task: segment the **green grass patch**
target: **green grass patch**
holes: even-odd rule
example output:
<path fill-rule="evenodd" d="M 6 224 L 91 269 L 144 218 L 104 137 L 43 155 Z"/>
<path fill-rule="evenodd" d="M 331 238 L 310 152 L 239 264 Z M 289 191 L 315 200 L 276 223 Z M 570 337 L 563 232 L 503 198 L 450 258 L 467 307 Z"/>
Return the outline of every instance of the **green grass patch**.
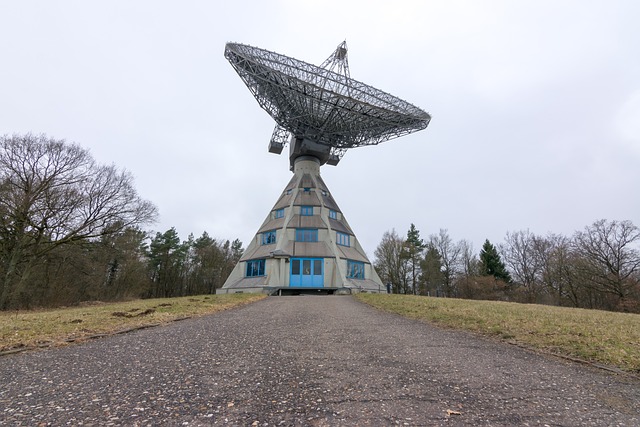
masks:
<path fill-rule="evenodd" d="M 475 332 L 544 351 L 614 367 L 633 373 L 640 373 L 640 315 L 571 308 L 488 301 L 483 301 L 399 295 L 357 294 L 358 299 L 379 309 L 415 319 L 431 322 L 443 326 Z"/>
<path fill-rule="evenodd" d="M 72 341 L 79 341 L 100 334 L 113 334 L 128 329 L 168 323 L 183 318 L 210 314 L 256 301 L 265 297 L 261 294 L 230 294 L 226 295 L 208 295 L 174 298 L 138 300 L 119 303 L 95 303 L 78 307 L 44 310 L 0 312 L 0 352 L 16 349 L 53 345 L 64 345 Z"/>

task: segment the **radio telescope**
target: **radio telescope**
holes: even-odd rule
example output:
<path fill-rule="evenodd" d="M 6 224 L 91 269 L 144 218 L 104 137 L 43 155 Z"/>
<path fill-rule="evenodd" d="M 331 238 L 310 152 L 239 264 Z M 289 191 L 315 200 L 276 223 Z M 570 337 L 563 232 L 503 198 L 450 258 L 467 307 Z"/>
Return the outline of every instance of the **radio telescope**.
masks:
<path fill-rule="evenodd" d="M 279 155 L 288 143 L 290 166 L 293 176 L 219 293 L 250 292 L 282 293 L 303 292 L 381 292 L 386 290 L 320 175 L 320 165 L 337 165 L 348 149 L 376 144 L 426 128 L 432 116 L 414 105 L 351 78 L 349 68 L 346 42 L 341 42 L 331 56 L 318 66 L 256 47 L 234 43 L 226 43 L 225 56 L 260 105 L 277 122 L 267 149 Z"/>

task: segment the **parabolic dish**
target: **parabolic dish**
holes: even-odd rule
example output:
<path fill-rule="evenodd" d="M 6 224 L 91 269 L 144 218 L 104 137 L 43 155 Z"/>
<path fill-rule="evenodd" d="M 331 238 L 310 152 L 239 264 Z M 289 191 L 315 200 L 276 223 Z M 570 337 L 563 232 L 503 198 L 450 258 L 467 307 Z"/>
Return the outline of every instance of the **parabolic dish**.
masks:
<path fill-rule="evenodd" d="M 298 138 L 303 138 L 338 149 L 345 149 L 365 145 L 372 145 L 426 128 L 431 118 L 428 113 L 405 101 L 346 76 L 287 56 L 251 46 L 227 42 L 225 50 L 226 57 L 264 110 L 268 112 L 279 125 Z"/>

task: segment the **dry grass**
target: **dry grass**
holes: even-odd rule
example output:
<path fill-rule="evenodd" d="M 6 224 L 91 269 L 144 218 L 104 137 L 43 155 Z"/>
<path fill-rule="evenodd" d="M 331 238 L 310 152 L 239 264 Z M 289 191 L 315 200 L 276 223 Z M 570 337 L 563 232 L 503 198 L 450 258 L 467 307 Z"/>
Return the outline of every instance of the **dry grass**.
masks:
<path fill-rule="evenodd" d="M 394 295 L 359 294 L 358 299 L 380 309 L 412 318 L 431 322 L 444 326 L 471 331 L 500 338 L 504 340 L 549 352 L 618 368 L 629 372 L 640 373 L 640 315 L 570 308 L 487 301 L 479 301 Z"/>
<path fill-rule="evenodd" d="M 97 335 L 118 333 L 124 330 L 167 323 L 178 319 L 209 314 L 262 299 L 264 295 L 254 294 L 231 294 L 229 295 L 208 295 L 189 297 L 161 299 L 138 300 L 120 303 L 96 303 L 78 307 L 47 310 L 0 312 L 0 352 L 16 349 L 53 345 L 63 345 Z"/>
<path fill-rule="evenodd" d="M 383 310 L 448 327 L 468 330 L 545 351 L 615 367 L 629 372 L 640 373 L 640 315 L 568 308 L 487 301 L 478 301 L 394 295 L 359 294 L 358 299 Z M 230 294 L 163 299 L 139 300 L 122 303 L 101 303 L 64 309 L 8 312 L 0 312 L 0 352 L 15 349 L 67 344 L 72 341 L 79 341 L 95 335 L 116 333 L 127 329 L 167 323 L 178 319 L 209 314 L 255 301 L 265 296 L 256 294 Z"/>

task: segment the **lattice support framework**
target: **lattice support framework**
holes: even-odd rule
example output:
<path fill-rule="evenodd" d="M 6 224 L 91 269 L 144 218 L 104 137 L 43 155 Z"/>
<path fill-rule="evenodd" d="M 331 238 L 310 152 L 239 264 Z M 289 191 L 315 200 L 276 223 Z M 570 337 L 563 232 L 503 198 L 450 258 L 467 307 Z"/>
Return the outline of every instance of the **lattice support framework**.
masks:
<path fill-rule="evenodd" d="M 225 50 L 225 56 L 242 79 L 261 107 L 271 115 L 277 124 L 270 142 L 269 151 L 280 153 L 286 142 L 285 132 L 301 141 L 308 140 L 331 148 L 330 164 L 336 164 L 349 148 L 376 144 L 426 128 L 432 118 L 428 113 L 409 103 L 351 78 L 349 71 L 346 42 L 342 42 L 321 67 L 266 50 L 242 44 L 228 43 Z"/>

